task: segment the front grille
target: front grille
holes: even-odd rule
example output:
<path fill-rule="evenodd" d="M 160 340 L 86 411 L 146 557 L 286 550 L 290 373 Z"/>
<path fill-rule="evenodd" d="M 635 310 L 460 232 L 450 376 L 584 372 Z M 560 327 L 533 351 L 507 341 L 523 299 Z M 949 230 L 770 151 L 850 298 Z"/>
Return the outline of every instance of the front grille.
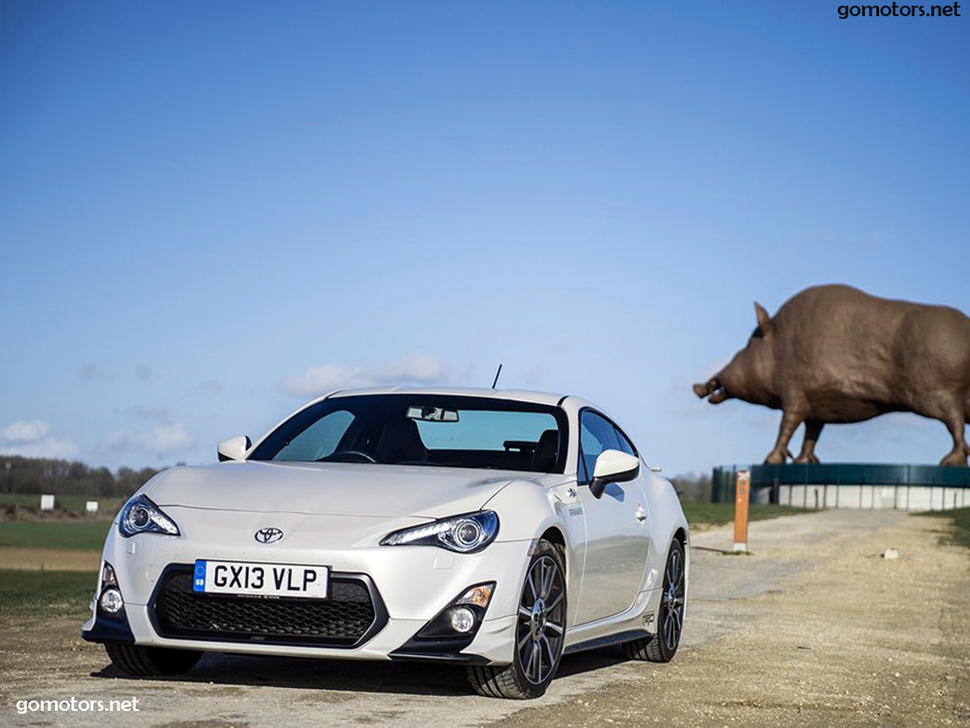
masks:
<path fill-rule="evenodd" d="M 274 644 L 352 647 L 368 638 L 387 621 L 378 593 L 365 575 L 331 575 L 330 597 L 324 600 L 307 598 L 279 598 L 206 594 L 193 592 L 192 567 L 180 565 L 167 568 L 158 585 L 151 613 L 153 623 L 161 637 Z"/>

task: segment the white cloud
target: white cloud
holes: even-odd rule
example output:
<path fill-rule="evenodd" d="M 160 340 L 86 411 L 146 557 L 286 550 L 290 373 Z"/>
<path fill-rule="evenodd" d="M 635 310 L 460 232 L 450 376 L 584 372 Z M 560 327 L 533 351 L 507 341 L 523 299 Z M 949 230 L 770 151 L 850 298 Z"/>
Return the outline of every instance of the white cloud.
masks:
<path fill-rule="evenodd" d="M 151 454 L 156 455 L 168 455 L 192 447 L 197 439 L 180 423 L 159 425 L 149 432 L 139 432 L 131 430 L 122 430 L 114 433 L 103 440 L 98 447 L 101 451 Z"/>
<path fill-rule="evenodd" d="M 0 430 L 0 440 L 18 443 L 25 443 L 38 441 L 47 435 L 50 430 L 50 426 L 46 422 L 39 420 L 34 420 L 30 421 L 18 421 Z"/>
<path fill-rule="evenodd" d="M 156 407 L 149 407 L 138 405 L 134 405 L 121 411 L 120 413 L 144 420 L 165 421 L 170 419 L 172 414 L 170 409 L 164 406 Z"/>
<path fill-rule="evenodd" d="M 5 455 L 15 455 L 36 458 L 67 459 L 74 457 L 78 452 L 78 447 L 71 438 L 52 436 L 35 442 L 10 445 L 0 442 L 0 451 Z"/>
<path fill-rule="evenodd" d="M 218 395 L 222 393 L 223 389 L 222 385 L 217 380 L 206 380 L 195 387 L 192 391 L 192 393 L 203 394 Z"/>
<path fill-rule="evenodd" d="M 453 379 L 452 373 L 441 359 L 425 353 L 416 353 L 379 367 L 369 369 L 359 366 L 335 363 L 328 363 L 311 367 L 298 375 L 281 380 L 279 387 L 285 392 L 304 397 L 318 395 L 337 389 L 398 384 L 421 384 L 426 385 L 446 383 Z"/>
<path fill-rule="evenodd" d="M 79 368 L 77 372 L 79 377 L 84 381 L 88 382 L 99 381 L 109 381 L 111 378 L 100 366 L 94 363 L 88 363 Z"/>
<path fill-rule="evenodd" d="M 529 386 L 537 386 L 548 380 L 551 372 L 548 366 L 540 365 L 527 370 L 524 374 L 524 381 Z"/>
<path fill-rule="evenodd" d="M 50 427 L 48 423 L 40 420 L 18 421 L 0 429 L 0 452 L 7 455 L 17 455 L 27 457 L 56 458 L 69 458 L 77 454 L 78 448 L 71 438 L 50 435 Z"/>

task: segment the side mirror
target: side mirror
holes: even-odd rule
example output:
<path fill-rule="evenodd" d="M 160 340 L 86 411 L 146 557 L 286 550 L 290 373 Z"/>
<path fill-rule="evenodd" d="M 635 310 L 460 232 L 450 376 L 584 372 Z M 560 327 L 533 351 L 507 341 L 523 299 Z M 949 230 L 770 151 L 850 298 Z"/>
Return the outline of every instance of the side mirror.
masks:
<path fill-rule="evenodd" d="M 246 453 L 251 447 L 251 442 L 249 436 L 238 436 L 223 441 L 219 443 L 217 449 L 219 462 L 232 461 L 240 461 L 244 459 Z"/>
<path fill-rule="evenodd" d="M 616 450 L 605 450 L 597 457 L 593 478 L 589 486 L 591 492 L 597 499 L 601 498 L 608 484 L 618 482 L 626 482 L 634 479 L 639 475 L 640 463 L 638 457 Z"/>

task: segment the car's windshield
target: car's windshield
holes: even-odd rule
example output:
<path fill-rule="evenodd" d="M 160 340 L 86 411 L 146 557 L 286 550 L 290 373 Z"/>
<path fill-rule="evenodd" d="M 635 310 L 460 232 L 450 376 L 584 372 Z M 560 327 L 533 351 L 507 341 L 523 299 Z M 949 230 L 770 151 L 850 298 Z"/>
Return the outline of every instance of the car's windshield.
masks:
<path fill-rule="evenodd" d="M 299 462 L 353 462 L 498 469 L 561 474 L 565 465 L 566 417 L 560 408 L 516 401 L 464 396 L 387 394 L 337 397 L 322 401 L 296 414 L 273 431 L 251 454 L 249 460 Z"/>

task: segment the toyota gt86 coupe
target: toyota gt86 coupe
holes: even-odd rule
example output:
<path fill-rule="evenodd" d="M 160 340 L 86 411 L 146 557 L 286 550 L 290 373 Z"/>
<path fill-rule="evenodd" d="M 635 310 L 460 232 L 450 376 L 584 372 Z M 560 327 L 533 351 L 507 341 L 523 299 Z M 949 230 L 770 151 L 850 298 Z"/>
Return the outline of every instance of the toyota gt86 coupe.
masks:
<path fill-rule="evenodd" d="M 464 666 L 474 689 L 484 696 L 530 699 L 544 694 L 565 654 L 620 643 L 629 658 L 665 662 L 675 656 L 683 626 L 689 566 L 689 529 L 673 487 L 646 464 L 632 441 L 600 408 L 577 397 L 518 391 L 386 388 L 336 392 L 305 405 L 253 445 L 246 436 L 221 442 L 218 465 L 165 469 L 144 485 L 121 509 L 106 539 L 91 617 L 81 632 L 86 640 L 103 643 L 113 664 L 134 677 L 179 674 L 191 669 L 205 651 L 343 659 L 434 661 Z"/>

